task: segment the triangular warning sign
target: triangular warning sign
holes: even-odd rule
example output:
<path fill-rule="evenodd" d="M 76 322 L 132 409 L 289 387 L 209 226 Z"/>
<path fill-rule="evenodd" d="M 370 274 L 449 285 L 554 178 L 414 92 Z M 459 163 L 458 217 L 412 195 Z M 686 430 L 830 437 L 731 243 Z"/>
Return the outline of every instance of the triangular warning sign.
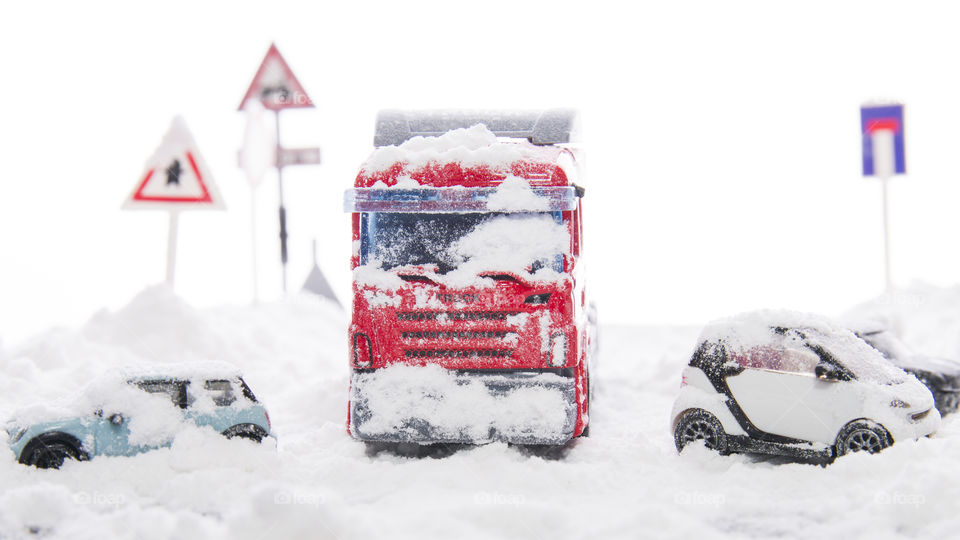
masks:
<path fill-rule="evenodd" d="M 134 209 L 147 208 L 171 210 L 192 209 L 223 209 L 224 205 L 211 175 L 183 119 L 176 116 L 160 145 L 154 153 L 147 161 L 144 171 L 134 189 L 124 204 L 123 209 Z"/>
<path fill-rule="evenodd" d="M 265 108 L 274 111 L 289 108 L 310 108 L 314 107 L 313 103 L 274 44 L 271 45 L 254 77 L 238 109 L 242 111 L 249 99 L 259 99 Z"/>
<path fill-rule="evenodd" d="M 303 285 L 302 291 L 309 292 L 328 299 L 342 308 L 342 305 L 330 285 L 319 266 L 317 259 L 317 243 L 314 239 L 313 244 L 314 264 L 311 271 Z"/>

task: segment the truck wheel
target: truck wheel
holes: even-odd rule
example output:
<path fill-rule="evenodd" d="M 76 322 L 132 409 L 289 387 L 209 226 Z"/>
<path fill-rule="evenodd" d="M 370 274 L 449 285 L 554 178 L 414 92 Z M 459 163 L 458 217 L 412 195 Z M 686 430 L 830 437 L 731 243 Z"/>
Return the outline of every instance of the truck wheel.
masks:
<path fill-rule="evenodd" d="M 702 440 L 708 449 L 715 450 L 724 455 L 728 452 L 727 437 L 719 420 L 712 414 L 702 409 L 692 409 L 682 414 L 675 426 L 675 444 L 678 452 L 682 452 L 683 448 L 694 441 Z"/>
<path fill-rule="evenodd" d="M 260 443 L 267 436 L 267 432 L 260 427 L 254 424 L 238 424 L 229 428 L 222 433 L 227 439 L 240 438 L 251 440 Z"/>
<path fill-rule="evenodd" d="M 44 469 L 59 469 L 66 459 L 70 459 L 78 461 L 84 461 L 89 459 L 86 453 L 81 450 L 80 442 L 74 437 L 63 433 L 50 433 L 37 436 L 26 445 L 21 453 L 19 460 L 21 464 L 30 465 Z"/>
<path fill-rule="evenodd" d="M 858 420 L 849 423 L 842 429 L 838 435 L 835 447 L 837 456 L 841 456 L 850 453 L 863 451 L 873 454 L 878 453 L 892 444 L 892 440 L 888 432 L 880 424 L 867 420 Z"/>

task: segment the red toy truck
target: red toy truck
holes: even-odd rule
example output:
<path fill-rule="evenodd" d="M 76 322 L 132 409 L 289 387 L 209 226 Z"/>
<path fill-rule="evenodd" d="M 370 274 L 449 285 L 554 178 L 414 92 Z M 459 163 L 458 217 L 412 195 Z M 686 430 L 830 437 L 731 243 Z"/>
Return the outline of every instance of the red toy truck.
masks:
<path fill-rule="evenodd" d="M 429 443 L 482 443 L 496 440 L 520 444 L 560 444 L 587 433 L 589 418 L 590 359 L 595 330 L 585 294 L 582 266 L 582 188 L 576 185 L 579 170 L 570 143 L 577 116 L 566 109 L 534 112 L 489 114 L 385 111 L 378 116 L 374 150 L 345 196 L 345 210 L 352 213 L 353 245 L 353 307 L 349 338 L 351 377 L 348 429 L 352 437 L 367 441 Z"/>

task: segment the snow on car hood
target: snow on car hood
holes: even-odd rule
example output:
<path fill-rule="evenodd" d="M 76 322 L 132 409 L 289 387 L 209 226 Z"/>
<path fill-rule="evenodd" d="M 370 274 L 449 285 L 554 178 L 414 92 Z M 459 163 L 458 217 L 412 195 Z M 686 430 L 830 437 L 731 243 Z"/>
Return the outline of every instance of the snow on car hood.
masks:
<path fill-rule="evenodd" d="M 886 385 L 882 387 L 887 395 L 892 399 L 898 399 L 908 404 L 910 410 L 925 410 L 934 407 L 934 400 L 930 390 L 912 375 L 908 375 L 902 382 L 896 384 Z"/>

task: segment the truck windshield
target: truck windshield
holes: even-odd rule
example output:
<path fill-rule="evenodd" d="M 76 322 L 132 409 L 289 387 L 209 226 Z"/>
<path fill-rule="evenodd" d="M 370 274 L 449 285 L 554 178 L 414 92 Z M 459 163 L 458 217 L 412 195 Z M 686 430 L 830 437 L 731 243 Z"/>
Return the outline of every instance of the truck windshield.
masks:
<path fill-rule="evenodd" d="M 560 212 L 510 213 L 401 213 L 374 212 L 361 214 L 361 264 L 375 264 L 386 270 L 411 265 L 436 265 L 439 273 L 444 274 L 469 264 L 477 270 L 494 270 L 535 272 L 542 268 L 549 268 L 559 273 L 563 271 L 563 253 L 568 250 L 569 236 Z"/>

